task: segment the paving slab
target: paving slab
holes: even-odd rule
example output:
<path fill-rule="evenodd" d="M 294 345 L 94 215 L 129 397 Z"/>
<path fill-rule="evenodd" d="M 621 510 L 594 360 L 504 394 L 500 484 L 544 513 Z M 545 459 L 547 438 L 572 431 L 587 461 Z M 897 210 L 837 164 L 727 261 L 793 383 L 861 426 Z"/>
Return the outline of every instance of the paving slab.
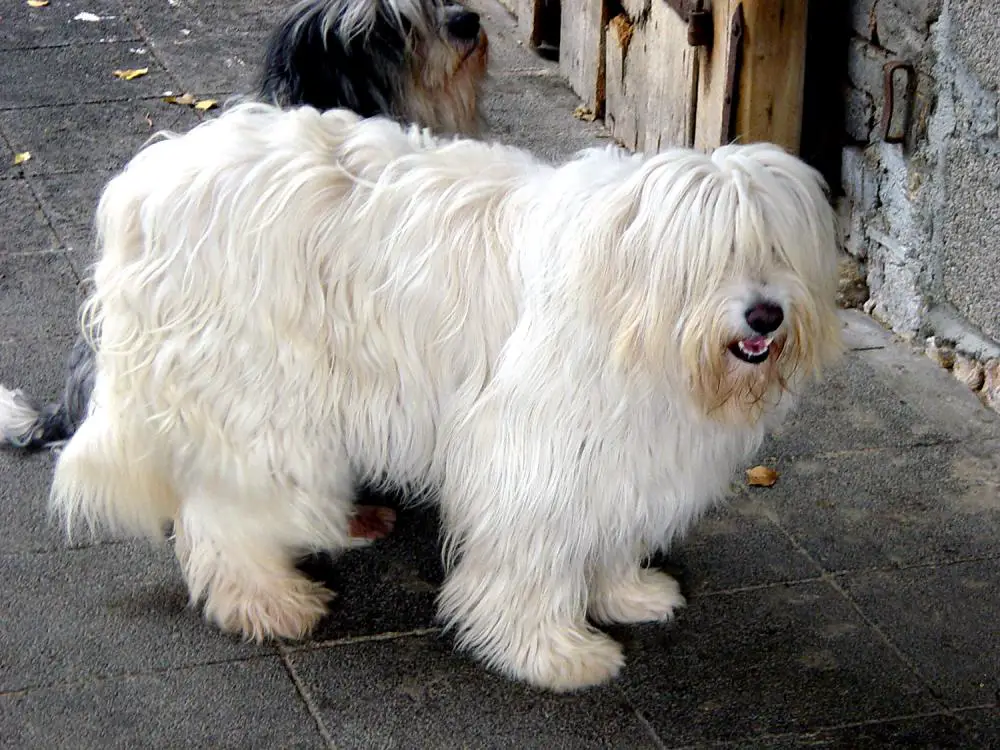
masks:
<path fill-rule="evenodd" d="M 700 597 L 689 604 L 672 627 L 648 626 L 633 628 L 624 634 L 628 662 L 621 679 L 623 692 L 644 715 L 667 747 L 719 741 L 739 741 L 759 735 L 771 735 L 930 712 L 938 707 L 919 680 L 877 633 L 871 630 L 847 600 L 824 581 Z"/>
<path fill-rule="evenodd" d="M 184 91 L 195 95 L 216 94 L 224 98 L 234 94 L 251 92 L 259 74 L 259 61 L 269 27 L 263 27 L 249 31 L 241 30 L 216 31 L 196 26 L 190 34 L 177 36 L 171 41 L 154 47 L 157 57 L 168 69 L 176 80 L 182 81 Z"/>
<path fill-rule="evenodd" d="M 812 385 L 789 418 L 770 435 L 761 450 L 761 456 L 786 458 L 822 454 L 835 454 L 842 451 L 932 445 L 953 441 L 954 437 L 947 429 L 923 418 L 917 409 L 901 400 L 895 392 L 881 381 L 878 371 L 859 356 L 853 356 L 838 364 L 825 374 L 822 380 Z"/>
<path fill-rule="evenodd" d="M 394 747 L 433 750 L 456 748 L 474 748 L 483 750 L 515 748 L 546 750 L 605 748 L 640 749 L 658 747 L 638 714 L 612 685 L 580 695 L 560 696 L 513 684 L 454 653 L 446 642 L 426 636 L 352 644 L 291 653 L 290 660 L 336 747 L 365 748 Z"/>
<path fill-rule="evenodd" d="M 38 201 L 31 185 L 23 179 L 15 178 L 0 182 L 0 226 L 4 228 L 0 236 L 0 257 L 37 252 L 50 252 L 58 248 L 58 242 L 46 215 Z"/>
<path fill-rule="evenodd" d="M 0 109 L 7 109 L 87 102 L 108 102 L 155 96 L 172 87 L 172 83 L 164 69 L 147 54 L 140 54 L 135 42 L 117 42 L 104 44 L 64 46 L 49 48 L 11 50 L 4 53 L 5 64 L 0 71 Z M 124 80 L 115 76 L 113 72 L 148 68 L 147 73 L 131 80 Z M 74 70 L 73 76 L 62 76 L 56 72 L 69 68 Z"/>
<path fill-rule="evenodd" d="M 995 459 L 974 457 L 955 445 L 940 445 L 900 451 L 871 449 L 778 462 L 779 479 L 774 488 L 747 490 L 760 500 L 762 511 L 768 513 L 828 572 L 951 561 L 1000 555 L 1000 472 Z"/>
<path fill-rule="evenodd" d="M 106 543 L 64 551 L 59 554 L 7 554 L 0 556 L 0 567 L 5 584 L 3 608 L 7 636 L 0 661 L 0 694 L 99 677 L 107 678 L 273 654 L 275 648 L 244 643 L 237 638 L 222 634 L 205 622 L 191 609 L 178 567 L 169 548 L 152 549 L 141 543 Z"/>
<path fill-rule="evenodd" d="M 993 748 L 1000 747 L 1000 709 L 997 705 L 1000 701 L 1000 696 L 992 702 L 992 706 L 980 709 L 958 712 L 957 716 L 966 728 L 967 733 L 974 738 L 983 748 Z"/>
<path fill-rule="evenodd" d="M 964 750 L 976 744 L 977 740 L 958 719 L 950 716 L 936 715 L 862 724 L 789 736 L 742 741 L 737 743 L 725 743 L 721 747 L 740 748 L 747 750 L 793 750 L 807 748 L 822 748 L 832 750 L 910 750 L 914 748 L 925 750 Z"/>
<path fill-rule="evenodd" d="M 319 749 L 327 746 L 278 658 L 273 657 L 131 676 L 118 680 L 97 680 L 0 696 L 0 725 L 3 729 L 2 746 L 24 750 L 51 750 L 55 748 L 178 748 L 182 747 Z"/>
<path fill-rule="evenodd" d="M 1000 694 L 1000 640 L 997 636 L 997 611 L 975 604 L 981 601 L 996 602 L 1000 597 L 1000 562 L 990 560 L 948 565 L 935 565 L 896 571 L 878 571 L 838 576 L 837 581 L 880 630 L 893 642 L 921 674 L 927 675 L 936 697 L 950 708 L 974 707 L 995 704 Z"/>
<path fill-rule="evenodd" d="M 24 2 L 9 2 L 0 21 L 0 51 L 14 49 L 30 49 L 91 43 L 134 41 L 140 38 L 137 32 L 123 12 L 121 4 L 115 0 L 51 0 L 47 6 L 33 9 Z"/>
<path fill-rule="evenodd" d="M 43 209 L 46 216 L 57 232 L 73 229 L 89 229 L 93 224 L 96 207 L 101 194 L 106 186 L 110 176 L 106 171 L 87 170 L 80 172 L 57 173 L 36 176 L 30 183 Z"/>
<path fill-rule="evenodd" d="M 32 159 L 23 165 L 23 172 L 29 179 L 34 176 L 87 171 L 105 174 L 108 180 L 133 157 L 143 143 L 160 130 L 187 130 L 200 120 L 189 108 L 164 103 L 159 97 L 138 102 L 128 100 L 102 103 L 38 107 L 0 112 L 0 125 L 9 137 L 16 151 L 31 151 Z"/>
<path fill-rule="evenodd" d="M 774 521 L 751 493 L 740 490 L 729 502 L 712 511 L 695 526 L 688 537 L 681 539 L 669 553 L 654 560 L 654 564 L 668 570 L 679 579 L 684 595 L 690 596 L 784 582 L 793 582 L 817 578 L 823 571 Z"/>

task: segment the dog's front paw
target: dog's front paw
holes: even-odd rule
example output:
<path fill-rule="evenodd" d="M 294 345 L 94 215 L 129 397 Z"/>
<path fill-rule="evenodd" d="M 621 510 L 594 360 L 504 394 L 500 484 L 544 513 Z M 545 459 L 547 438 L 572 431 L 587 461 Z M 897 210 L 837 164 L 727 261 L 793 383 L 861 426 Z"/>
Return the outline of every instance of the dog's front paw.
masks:
<path fill-rule="evenodd" d="M 617 676 L 625 663 L 622 646 L 608 636 L 592 630 L 579 629 L 560 633 L 547 639 L 547 644 L 536 643 L 536 647 L 524 660 L 517 670 L 517 676 L 536 686 L 558 692 L 566 692 L 603 684 Z"/>
<path fill-rule="evenodd" d="M 587 613 L 596 621 L 603 624 L 616 623 L 624 624 L 670 620 L 674 617 L 676 610 L 684 606 L 686 602 L 675 579 L 660 570 L 638 569 L 635 574 L 620 580 L 607 582 L 592 593 Z"/>
<path fill-rule="evenodd" d="M 282 587 L 260 588 L 251 592 L 236 586 L 216 586 L 210 591 L 204 606 L 205 616 L 225 631 L 241 635 L 248 640 L 259 642 L 270 639 L 284 639 L 297 640 L 306 637 L 327 611 L 327 603 L 335 596 L 330 590 L 303 577 L 295 576 L 284 579 Z"/>

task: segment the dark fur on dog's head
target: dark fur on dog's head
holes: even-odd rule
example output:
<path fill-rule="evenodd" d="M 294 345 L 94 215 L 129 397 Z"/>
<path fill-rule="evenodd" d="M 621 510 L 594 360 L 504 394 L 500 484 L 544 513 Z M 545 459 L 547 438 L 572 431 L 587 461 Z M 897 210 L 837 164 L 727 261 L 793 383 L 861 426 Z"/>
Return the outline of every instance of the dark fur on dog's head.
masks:
<path fill-rule="evenodd" d="M 474 133 L 478 128 L 478 88 L 485 75 L 488 43 L 477 14 L 450 0 L 299 0 L 276 29 L 268 42 L 260 98 L 284 106 L 310 105 L 320 109 L 346 107 L 363 116 L 387 115 L 402 121 L 418 123 L 442 132 Z"/>

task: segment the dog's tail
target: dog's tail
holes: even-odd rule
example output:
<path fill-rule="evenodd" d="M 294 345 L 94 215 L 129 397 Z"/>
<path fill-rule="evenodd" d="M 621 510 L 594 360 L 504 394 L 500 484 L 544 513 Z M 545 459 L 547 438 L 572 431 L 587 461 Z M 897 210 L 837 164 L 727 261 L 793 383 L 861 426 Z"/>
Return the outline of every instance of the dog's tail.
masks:
<path fill-rule="evenodd" d="M 61 401 L 40 405 L 19 389 L 11 390 L 0 384 L 0 445 L 9 445 L 19 449 L 32 450 L 56 446 L 68 439 L 72 433 L 72 426 L 65 403 Z"/>
<path fill-rule="evenodd" d="M 116 533 L 162 539 L 166 525 L 177 516 L 181 500 L 156 453 L 140 435 L 129 433 L 127 426 L 101 409 L 95 409 L 84 421 L 59 454 L 51 491 L 50 502 L 52 511 L 65 522 L 67 533 L 71 534 L 81 520 L 94 534 L 100 528 Z"/>
<path fill-rule="evenodd" d="M 70 438 L 86 417 L 96 374 L 95 355 L 87 339 L 82 336 L 78 336 L 71 350 L 67 363 L 67 375 L 61 400 L 42 405 L 19 389 L 11 390 L 0 384 L 0 445 L 9 445 L 19 449 L 32 450 L 57 447 Z"/>

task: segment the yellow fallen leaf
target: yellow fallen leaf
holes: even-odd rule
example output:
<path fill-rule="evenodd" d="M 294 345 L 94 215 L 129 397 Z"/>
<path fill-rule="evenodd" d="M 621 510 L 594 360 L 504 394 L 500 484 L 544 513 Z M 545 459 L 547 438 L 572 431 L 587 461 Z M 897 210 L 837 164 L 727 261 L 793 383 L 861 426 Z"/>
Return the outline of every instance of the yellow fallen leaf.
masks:
<path fill-rule="evenodd" d="M 596 115 L 593 111 L 586 107 L 581 105 L 574 110 L 573 115 L 576 118 L 586 122 L 592 122 L 596 119 Z"/>
<path fill-rule="evenodd" d="M 771 487 L 776 483 L 779 475 L 775 470 L 766 466 L 760 465 L 746 470 L 747 482 L 750 486 Z"/>
<path fill-rule="evenodd" d="M 20 165 L 30 160 L 32 156 L 30 152 L 22 152 L 14 155 L 13 165 L 16 166 Z"/>
<path fill-rule="evenodd" d="M 113 71 L 113 75 L 119 79 L 129 81 L 145 75 L 149 72 L 148 66 L 147 68 L 117 70 Z"/>
<path fill-rule="evenodd" d="M 27 5 L 34 8 L 39 8 L 44 7 L 48 5 L 50 0 L 27 0 Z"/>
<path fill-rule="evenodd" d="M 202 111 L 206 111 L 211 109 L 217 107 L 217 101 L 213 99 L 204 99 L 206 100 L 201 100 L 194 104 L 194 109 Z"/>
<path fill-rule="evenodd" d="M 179 96 L 170 95 L 162 97 L 165 103 L 190 106 L 195 104 L 197 100 L 190 93 L 186 93 Z"/>

